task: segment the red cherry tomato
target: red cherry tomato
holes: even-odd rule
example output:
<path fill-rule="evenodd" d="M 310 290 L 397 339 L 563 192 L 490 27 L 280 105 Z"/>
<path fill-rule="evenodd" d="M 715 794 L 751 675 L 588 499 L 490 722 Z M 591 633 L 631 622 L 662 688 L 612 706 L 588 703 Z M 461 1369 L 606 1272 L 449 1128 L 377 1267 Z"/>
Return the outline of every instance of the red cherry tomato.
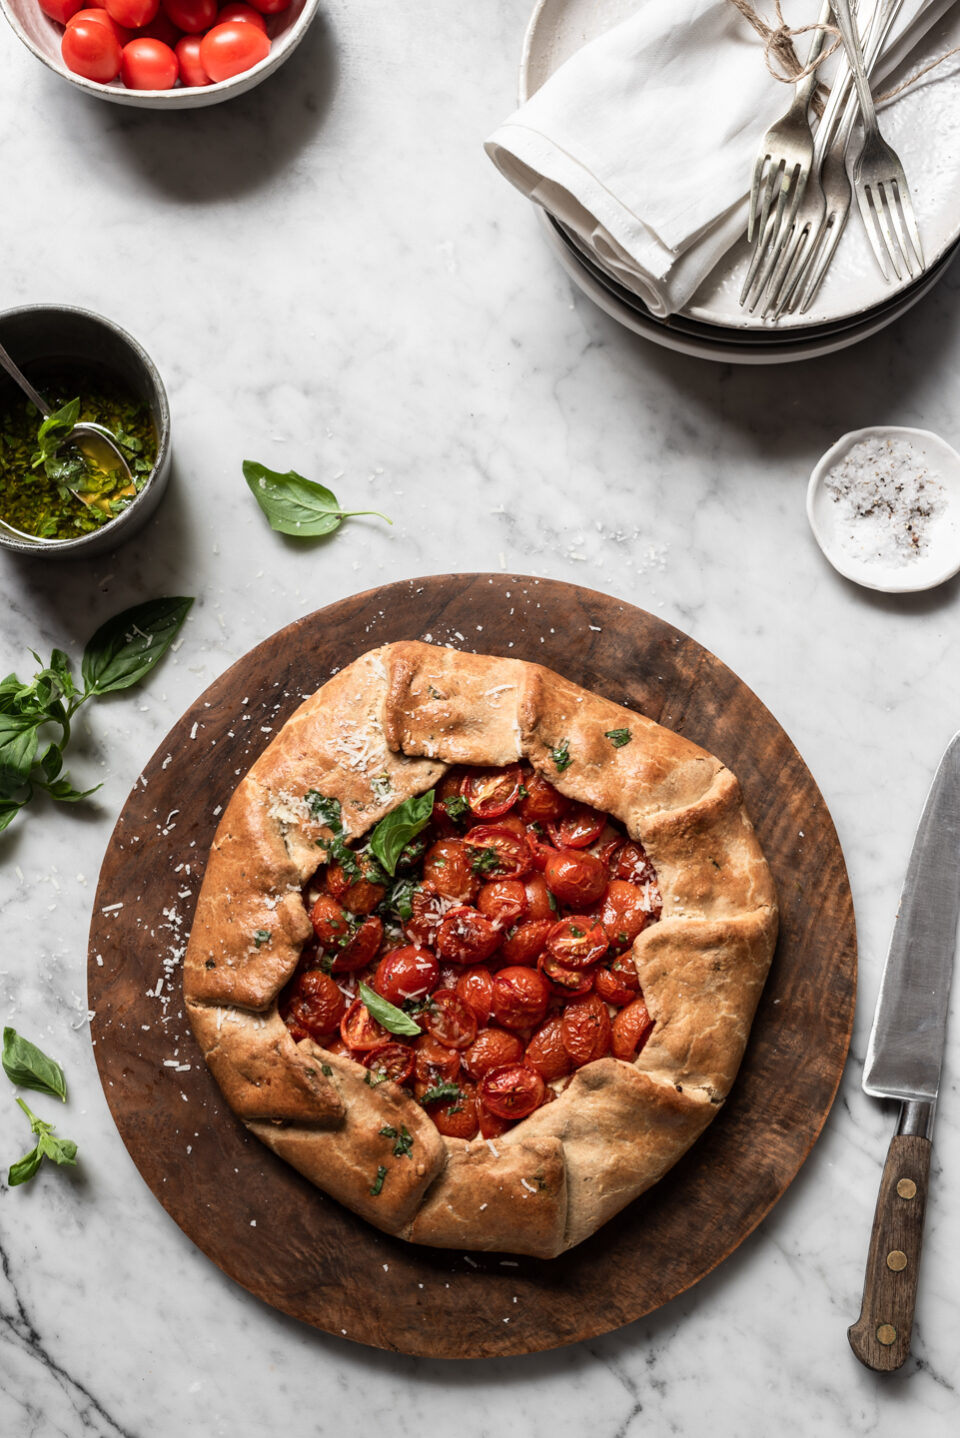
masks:
<path fill-rule="evenodd" d="M 467 1048 L 475 1039 L 478 1027 L 475 1012 L 452 990 L 440 990 L 434 994 L 419 1019 L 433 1038 L 448 1048 L 459 1050 Z"/>
<path fill-rule="evenodd" d="M 620 951 L 631 945 L 646 926 L 650 918 L 647 895 L 643 889 L 630 882 L 612 879 L 607 887 L 601 912 L 601 922 L 611 946 Z"/>
<path fill-rule="evenodd" d="M 477 965 L 490 957 L 501 945 L 501 934 L 491 921 L 474 909 L 466 906 L 461 906 L 450 911 L 441 924 L 436 937 L 436 950 L 441 957 L 451 963 Z"/>
<path fill-rule="evenodd" d="M 505 815 L 518 799 L 521 782 L 521 769 L 518 764 L 504 769 L 480 769 L 472 771 L 465 775 L 461 784 L 461 794 L 467 801 L 474 816 L 486 820 L 493 820 Z"/>
<path fill-rule="evenodd" d="M 477 906 L 481 913 L 502 928 L 515 924 L 526 916 L 528 905 L 527 891 L 520 880 L 505 879 L 483 884 L 478 895 Z"/>
<path fill-rule="evenodd" d="M 282 12 L 288 7 L 292 0 L 250 0 L 254 7 L 262 14 L 269 15 Z"/>
<path fill-rule="evenodd" d="M 566 849 L 576 849 L 585 848 L 600 837 L 606 824 L 605 815 L 584 804 L 576 803 L 569 808 L 562 818 L 557 821 L 548 822 L 547 830 L 552 841 L 557 848 Z"/>
<path fill-rule="evenodd" d="M 598 993 L 605 1002 L 621 1007 L 632 1002 L 639 990 L 639 981 L 632 957 L 628 954 L 617 955 L 608 968 L 598 968 L 595 977 L 595 986 Z"/>
<path fill-rule="evenodd" d="M 420 1089 L 419 1098 L 425 1092 L 441 1083 L 455 1080 L 460 1072 L 460 1057 L 457 1051 L 441 1044 L 431 1034 L 424 1034 L 414 1043 L 415 1075 Z"/>
<path fill-rule="evenodd" d="M 116 23 L 105 9 L 97 7 L 83 8 L 72 18 L 66 22 L 68 28 L 78 21 L 99 23 L 105 25 L 115 36 L 122 48 L 132 37 L 130 32 Z"/>
<path fill-rule="evenodd" d="M 467 1003 L 477 1016 L 478 1023 L 485 1024 L 489 1021 L 492 1002 L 493 980 L 491 973 L 487 968 L 479 966 L 468 969 L 459 975 L 456 985 L 456 992 Z"/>
<path fill-rule="evenodd" d="M 326 872 L 325 885 L 327 891 L 347 909 L 356 914 L 370 914 L 384 898 L 386 891 L 385 885 L 373 881 L 369 876 L 371 869 L 369 861 L 360 856 L 359 861 L 361 877 L 349 877 L 340 864 L 331 864 Z M 199 63 L 199 39 L 195 36 L 185 38 L 195 41 Z"/>
<path fill-rule="evenodd" d="M 218 12 L 216 18 L 218 24 L 233 21 L 240 21 L 254 24 L 266 34 L 266 23 L 262 15 L 249 4 L 241 3 L 227 3 Z"/>
<path fill-rule="evenodd" d="M 542 1078 L 548 1082 L 558 1080 L 571 1072 L 572 1064 L 562 1040 L 562 1020 L 558 1015 L 546 1021 L 536 1032 L 527 1046 L 524 1063 L 540 1074 Z"/>
<path fill-rule="evenodd" d="M 524 1050 L 523 1042 L 514 1034 L 495 1028 L 485 1028 L 479 1032 L 475 1040 L 463 1053 L 462 1062 L 470 1077 L 478 1081 L 492 1069 L 522 1062 Z"/>
<path fill-rule="evenodd" d="M 130 34 L 129 39 L 142 38 L 157 40 L 174 49 L 181 36 L 181 31 L 171 20 L 165 11 L 161 8 L 150 22 L 138 28 Z"/>
<path fill-rule="evenodd" d="M 162 0 L 162 6 L 173 25 L 179 30 L 187 34 L 203 34 L 217 22 L 217 0 Z"/>
<path fill-rule="evenodd" d="M 411 918 L 405 921 L 403 927 L 406 935 L 412 942 L 422 945 L 432 944 L 435 940 L 440 924 L 449 905 L 431 884 L 425 884 L 414 891 L 411 900 Z"/>
<path fill-rule="evenodd" d="M 496 1139 L 510 1128 L 510 1122 L 499 1117 L 486 1108 L 483 1102 L 478 1100 L 479 1123 L 480 1135 L 485 1139 Z"/>
<path fill-rule="evenodd" d="M 117 39 L 104 24 L 77 20 L 65 30 L 61 43 L 61 53 L 64 63 L 71 72 L 100 83 L 107 83 L 116 78 L 122 67 L 122 49 Z"/>
<path fill-rule="evenodd" d="M 555 851 L 552 846 L 543 840 L 543 831 L 540 825 L 536 825 L 529 828 L 526 832 L 526 840 L 531 853 L 532 867 L 541 874 L 545 871 L 548 859 Z"/>
<path fill-rule="evenodd" d="M 552 899 L 545 880 L 540 872 L 529 876 L 523 881 L 527 902 L 527 911 L 525 917 L 530 920 L 549 920 L 555 922 L 558 917 L 556 901 Z"/>
<path fill-rule="evenodd" d="M 594 1061 L 606 1055 L 610 1050 L 612 1030 L 610 1018 L 605 1004 L 595 993 L 571 1003 L 563 1011 L 561 1025 L 563 1044 L 575 1068 Z"/>
<path fill-rule="evenodd" d="M 544 948 L 547 937 L 553 926 L 553 920 L 535 920 L 522 923 L 505 938 L 500 953 L 503 962 L 512 965 L 535 965 Z"/>
<path fill-rule="evenodd" d="M 388 1079 L 400 1084 L 407 1082 L 413 1074 L 415 1057 L 413 1047 L 397 1042 L 387 1042 L 367 1052 L 362 1061 L 365 1067 L 369 1069 L 380 1079 Z"/>
<path fill-rule="evenodd" d="M 487 880 L 524 877 L 532 868 L 532 857 L 525 835 L 516 831 L 505 822 L 499 825 L 481 825 L 473 827 L 466 835 L 464 842 L 473 871 Z"/>
<path fill-rule="evenodd" d="M 128 29 L 134 29 L 147 24 L 157 15 L 159 8 L 159 0 L 103 0 L 104 7 L 115 21 Z"/>
<path fill-rule="evenodd" d="M 548 823 L 560 820 L 572 802 L 536 772 L 524 777 L 523 783 L 527 792 L 520 802 L 519 811 L 524 821 L 528 824 L 537 823 L 544 826 Z"/>
<path fill-rule="evenodd" d="M 582 915 L 573 915 L 555 924 L 547 938 L 546 947 L 550 955 L 567 968 L 585 968 L 601 960 L 608 950 L 608 942 L 603 928 L 590 917 Z"/>
<path fill-rule="evenodd" d="M 333 949 L 350 932 L 350 927 L 342 908 L 332 897 L 321 893 L 312 907 L 310 917 L 315 933 L 323 948 Z"/>
<path fill-rule="evenodd" d="M 332 977 L 317 969 L 303 973 L 297 980 L 294 993 L 287 1006 L 284 1016 L 289 1025 L 291 1019 L 311 1037 L 318 1041 L 337 1030 L 346 1008 L 346 1000 Z"/>
<path fill-rule="evenodd" d="M 81 9 L 84 0 L 38 0 L 41 10 L 50 18 L 62 25 L 66 25 L 72 16 Z"/>
<path fill-rule="evenodd" d="M 612 1044 L 614 1057 L 628 1061 L 635 1058 L 646 1042 L 654 1026 L 643 998 L 638 998 L 615 1015 L 612 1026 Z"/>
<path fill-rule="evenodd" d="M 423 876 L 425 884 L 441 895 L 465 903 L 472 902 L 478 892 L 480 880 L 471 867 L 470 856 L 463 841 L 456 838 L 439 840 L 427 850 L 423 863 Z"/>
<path fill-rule="evenodd" d="M 440 1133 L 446 1136 L 469 1140 L 477 1135 L 479 1124 L 478 1109 L 475 1090 L 472 1085 L 461 1084 L 460 1096 L 452 1101 L 448 1100 L 427 1104 L 425 1109 L 432 1119 Z"/>
<path fill-rule="evenodd" d="M 341 1037 L 351 1052 L 364 1052 L 372 1050 L 392 1040 L 392 1036 L 379 1022 L 372 1017 L 363 1001 L 358 998 L 352 1002 L 341 1021 L 340 1026 Z"/>
<path fill-rule="evenodd" d="M 638 884 L 651 883 L 656 881 L 656 873 L 642 845 L 638 841 L 628 840 L 621 844 L 613 854 L 610 861 L 614 877 Z"/>
<path fill-rule="evenodd" d="M 492 1006 L 493 1017 L 507 1029 L 524 1029 L 536 1026 L 545 1017 L 551 994 L 550 986 L 538 970 L 520 966 L 501 969 L 494 978 Z"/>
<path fill-rule="evenodd" d="M 372 985 L 379 994 L 397 1007 L 402 1007 L 407 1000 L 424 998 L 436 987 L 439 979 L 439 968 L 435 957 L 430 951 L 417 946 L 406 946 L 390 951 L 379 961 Z"/>
<path fill-rule="evenodd" d="M 122 79 L 127 88 L 142 90 L 167 90 L 173 87 L 179 72 L 177 57 L 169 45 L 155 39 L 140 38 L 130 41 L 122 50 Z"/>
<path fill-rule="evenodd" d="M 567 999 L 583 997 L 594 987 L 596 971 L 592 968 L 571 968 L 561 963 L 548 953 L 542 953 L 538 962 L 539 970 L 551 983 L 558 994 Z"/>
<path fill-rule="evenodd" d="M 374 959 L 380 947 L 383 931 L 382 921 L 373 915 L 363 920 L 354 933 L 352 938 L 338 951 L 332 962 L 332 973 L 354 972 L 368 966 Z"/>
<path fill-rule="evenodd" d="M 480 1094 L 483 1103 L 490 1112 L 503 1119 L 514 1120 L 526 1117 L 544 1102 L 545 1084 L 540 1074 L 518 1063 L 494 1070 L 485 1075 L 480 1087 Z"/>
<path fill-rule="evenodd" d="M 608 881 L 608 872 L 606 866 L 594 856 L 580 851 L 551 851 L 546 860 L 545 877 L 548 888 L 562 904 L 580 907 L 589 907 L 602 897 Z"/>
<path fill-rule="evenodd" d="M 200 55 L 201 62 L 213 81 L 218 83 L 251 68 L 266 58 L 270 51 L 271 43 L 268 37 L 253 25 L 238 21 L 216 25 L 203 36 Z"/>

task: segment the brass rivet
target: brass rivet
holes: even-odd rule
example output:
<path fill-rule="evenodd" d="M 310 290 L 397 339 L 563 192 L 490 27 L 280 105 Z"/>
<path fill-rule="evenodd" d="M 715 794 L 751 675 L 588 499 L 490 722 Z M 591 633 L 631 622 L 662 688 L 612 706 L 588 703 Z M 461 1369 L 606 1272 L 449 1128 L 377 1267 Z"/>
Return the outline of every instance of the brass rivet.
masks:
<path fill-rule="evenodd" d="M 897 1335 L 896 1329 L 890 1324 L 883 1324 L 878 1327 L 876 1335 L 879 1342 L 887 1347 L 896 1341 Z"/>
<path fill-rule="evenodd" d="M 917 1191 L 917 1187 L 914 1181 L 910 1179 L 905 1178 L 898 1181 L 897 1186 L 897 1192 L 900 1197 L 907 1200 L 913 1199 L 916 1195 Z"/>
<path fill-rule="evenodd" d="M 906 1254 L 900 1250 L 892 1250 L 887 1254 L 886 1261 L 888 1268 L 894 1271 L 902 1271 L 907 1265 L 908 1260 Z"/>

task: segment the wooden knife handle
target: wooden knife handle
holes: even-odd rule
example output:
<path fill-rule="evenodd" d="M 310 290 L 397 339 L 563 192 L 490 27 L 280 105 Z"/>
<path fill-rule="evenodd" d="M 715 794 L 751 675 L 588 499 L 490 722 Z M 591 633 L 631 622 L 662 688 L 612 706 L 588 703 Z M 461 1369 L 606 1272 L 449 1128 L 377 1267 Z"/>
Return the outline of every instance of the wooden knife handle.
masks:
<path fill-rule="evenodd" d="M 861 1313 L 856 1323 L 848 1329 L 848 1340 L 860 1362 L 879 1373 L 899 1370 L 909 1354 L 929 1176 L 931 1140 L 915 1134 L 896 1134 L 892 1140 L 883 1173 L 875 1215 L 866 1270 Z"/>

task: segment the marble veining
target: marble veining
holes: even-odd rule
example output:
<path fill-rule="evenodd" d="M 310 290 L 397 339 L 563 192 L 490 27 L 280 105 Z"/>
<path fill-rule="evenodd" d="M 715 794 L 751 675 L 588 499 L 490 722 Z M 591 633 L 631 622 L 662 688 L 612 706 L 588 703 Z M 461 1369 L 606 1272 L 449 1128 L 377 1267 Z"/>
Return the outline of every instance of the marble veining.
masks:
<path fill-rule="evenodd" d="M 59 300 L 102 310 L 144 341 L 170 387 L 176 464 L 169 494 L 147 532 L 105 560 L 49 569 L 0 555 L 2 671 L 30 672 L 29 647 L 78 649 L 101 618 L 159 592 L 198 596 L 180 645 L 142 689 L 83 711 L 72 764 L 77 778 L 104 784 L 92 803 L 69 813 L 42 804 L 0 842 L 0 1016 L 58 1053 L 68 1074 L 70 1102 L 53 1116 L 80 1147 L 82 1165 L 0 1193 L 0 1432 L 24 1438 L 215 1438 L 280 1433 L 526 1435 L 530 1438 L 637 1438 L 641 1435 L 936 1438 L 956 1431 L 960 1158 L 959 1015 L 950 1025 L 913 1354 L 900 1376 L 877 1379 L 852 1359 L 844 1331 L 857 1314 L 873 1206 L 894 1115 L 860 1092 L 860 1066 L 901 881 L 928 782 L 960 715 L 959 582 L 904 599 L 854 589 L 826 565 L 805 525 L 805 482 L 816 459 L 842 432 L 870 423 L 919 425 L 960 441 L 960 285 L 955 268 L 906 319 L 865 345 L 819 362 L 764 371 L 715 366 L 658 350 L 626 334 L 575 292 L 546 252 L 532 213 L 483 156 L 481 140 L 512 106 L 528 0 L 447 1 L 325 0 L 317 25 L 278 77 L 228 105 L 172 116 L 107 107 L 72 92 L 2 31 L 4 186 L 18 217 L 4 226 L 3 304 Z M 89 1046 L 84 944 L 99 862 L 124 796 L 173 721 L 229 663 L 285 622 L 358 589 L 423 573 L 507 569 L 590 585 L 661 614 L 714 651 L 763 697 L 803 753 L 833 812 L 851 871 L 861 946 L 861 997 L 850 1063 L 826 1131 L 792 1188 L 741 1250 L 697 1288 L 627 1329 L 559 1353 L 476 1364 L 405 1359 L 312 1332 L 259 1304 L 220 1274 L 173 1225 L 133 1168 L 110 1120 Z M 330 484 L 347 507 L 381 509 L 395 520 L 353 519 L 330 542 L 303 549 L 268 532 L 240 477 L 243 457 L 298 470 Z M 26 1122 L 0 1088 L 1 1167 L 26 1150 Z"/>

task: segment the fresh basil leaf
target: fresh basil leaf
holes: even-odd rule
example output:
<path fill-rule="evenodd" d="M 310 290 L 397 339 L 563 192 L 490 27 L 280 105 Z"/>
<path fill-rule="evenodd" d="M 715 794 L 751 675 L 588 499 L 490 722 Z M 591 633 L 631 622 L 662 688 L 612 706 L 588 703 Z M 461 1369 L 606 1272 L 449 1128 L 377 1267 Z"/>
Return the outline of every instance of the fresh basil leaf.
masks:
<path fill-rule="evenodd" d="M 50 672 L 55 675 L 63 695 L 68 698 L 78 693 L 73 677 L 69 658 L 61 649 L 53 648 L 49 668 Z"/>
<path fill-rule="evenodd" d="M 63 759 L 61 751 L 58 745 L 54 743 L 50 743 L 40 758 L 39 763 L 45 777 L 49 782 L 56 779 L 62 768 Z"/>
<path fill-rule="evenodd" d="M 152 600 L 124 611 L 100 626 L 87 644 L 82 658 L 82 672 L 88 694 L 101 694 L 123 690 L 137 683 L 150 672 L 174 640 L 193 602 L 193 598 L 176 597 Z"/>
<path fill-rule="evenodd" d="M 408 1015 L 373 991 L 361 980 L 358 987 L 359 995 L 372 1017 L 391 1033 L 407 1036 L 419 1036 L 423 1031 Z"/>
<path fill-rule="evenodd" d="M 54 1126 L 34 1115 L 22 1098 L 17 1097 L 16 1102 L 30 1121 L 31 1130 L 38 1140 L 34 1150 L 12 1165 L 8 1175 L 8 1184 L 12 1187 L 28 1181 L 35 1175 L 44 1156 L 59 1165 L 76 1165 L 77 1146 L 73 1141 L 56 1138 L 54 1134 Z"/>
<path fill-rule="evenodd" d="M 0 832 L 4 831 L 14 819 L 22 806 L 22 803 L 15 800 L 4 798 L 0 798 Z"/>
<path fill-rule="evenodd" d="M 606 731 L 604 737 L 608 738 L 615 748 L 620 748 L 631 742 L 633 736 L 631 732 L 628 728 L 620 728 Z"/>
<path fill-rule="evenodd" d="M 80 398 L 75 398 L 49 414 L 42 422 L 38 430 L 37 441 L 41 459 L 51 458 L 78 422 L 80 410 Z"/>
<path fill-rule="evenodd" d="M 45 1133 L 40 1136 L 38 1146 L 43 1156 L 60 1165 L 75 1165 L 76 1161 L 77 1146 L 75 1141 L 60 1139 L 49 1133 Z"/>
<path fill-rule="evenodd" d="M 21 1036 L 11 1027 L 4 1027 L 3 1034 L 2 1067 L 11 1082 L 21 1087 L 41 1092 L 66 1101 L 66 1084 L 61 1066 L 30 1041 Z"/>
<path fill-rule="evenodd" d="M 40 1166 L 43 1156 L 39 1143 L 33 1150 L 11 1166 L 8 1173 L 8 1185 L 11 1187 L 20 1185 L 32 1179 Z"/>
<path fill-rule="evenodd" d="M 66 802 L 71 803 L 79 801 L 98 791 L 102 784 L 96 785 L 85 791 L 76 790 L 67 776 L 63 776 L 44 786 L 53 799 L 59 802 Z"/>
<path fill-rule="evenodd" d="M 368 847 L 391 877 L 395 875 L 398 861 L 406 845 L 420 833 L 430 821 L 434 802 L 434 789 L 406 800 L 377 824 L 370 837 Z"/>
<path fill-rule="evenodd" d="M 0 713 L 0 787 L 8 791 L 27 782 L 38 749 L 38 723 L 43 721 L 31 714 Z"/>
<path fill-rule="evenodd" d="M 292 471 L 285 473 L 275 472 L 256 462 L 244 461 L 242 467 L 245 480 L 273 529 L 278 532 L 297 537 L 320 537 L 331 533 L 338 528 L 344 518 L 359 515 L 374 515 L 392 524 L 387 517 L 374 511 L 344 511 L 331 490 Z"/>

